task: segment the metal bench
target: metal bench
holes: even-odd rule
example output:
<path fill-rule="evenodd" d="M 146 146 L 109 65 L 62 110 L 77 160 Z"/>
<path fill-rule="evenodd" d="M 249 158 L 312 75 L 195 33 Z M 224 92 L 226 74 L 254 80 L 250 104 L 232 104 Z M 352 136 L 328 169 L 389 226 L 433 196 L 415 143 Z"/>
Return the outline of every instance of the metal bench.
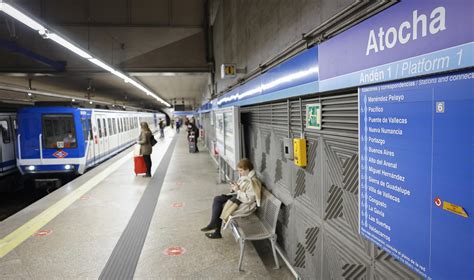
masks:
<path fill-rule="evenodd" d="M 260 240 L 269 239 L 271 243 L 274 259 L 276 264 L 275 269 L 279 268 L 279 262 L 276 253 L 276 242 L 277 238 L 276 231 L 276 226 L 281 203 L 276 197 L 272 195 L 269 191 L 262 189 L 261 206 L 253 213 L 247 216 L 241 217 L 230 216 L 228 221 L 224 226 L 224 228 L 230 228 L 235 239 L 240 245 L 240 257 L 238 266 L 238 270 L 242 271 L 241 267 L 242 265 L 243 257 L 245 246 L 245 241 Z"/>

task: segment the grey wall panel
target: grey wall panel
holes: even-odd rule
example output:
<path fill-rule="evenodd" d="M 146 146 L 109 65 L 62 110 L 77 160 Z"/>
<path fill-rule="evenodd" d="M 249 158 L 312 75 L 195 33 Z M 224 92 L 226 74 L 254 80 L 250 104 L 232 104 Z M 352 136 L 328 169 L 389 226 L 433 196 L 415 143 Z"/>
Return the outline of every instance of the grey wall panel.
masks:
<path fill-rule="evenodd" d="M 252 147 L 250 157 L 256 166 L 258 174 L 268 189 L 283 202 L 277 226 L 278 241 L 287 257 L 303 279 L 421 279 L 418 275 L 360 236 L 358 232 L 359 212 L 358 187 L 358 129 L 357 93 L 348 92 L 320 96 L 316 95 L 300 99 L 286 100 L 269 104 L 257 105 L 241 108 L 243 124 L 246 128 Z M 304 168 L 296 167 L 293 162 L 284 158 L 282 144 L 283 137 L 300 137 L 303 131 L 308 143 L 308 165 Z M 305 105 L 317 102 L 322 103 L 322 130 L 309 130 L 302 128 L 305 121 Z"/>
<path fill-rule="evenodd" d="M 321 220 L 316 218 L 315 216 L 308 213 L 306 209 L 296 206 L 296 217 L 295 222 L 296 230 L 293 242 L 297 242 L 296 252 L 295 250 L 292 260 L 295 265 L 301 272 L 301 276 L 308 279 L 314 279 L 314 275 L 316 275 L 321 271 L 322 259 L 321 251 L 322 249 L 322 241 Z M 303 266 L 301 260 L 305 261 Z"/>
<path fill-rule="evenodd" d="M 325 274 L 330 276 L 331 279 L 370 279 L 370 275 L 371 267 L 370 269 L 371 260 L 370 256 L 363 253 L 352 246 L 351 245 L 350 240 L 345 239 L 342 235 L 338 234 L 340 231 L 335 232 L 333 231 L 325 231 L 324 238 L 324 254 L 323 259 L 324 265 L 323 269 L 326 270 Z M 328 230 L 326 226 L 324 230 Z M 328 277 L 323 279 L 329 279 Z"/>

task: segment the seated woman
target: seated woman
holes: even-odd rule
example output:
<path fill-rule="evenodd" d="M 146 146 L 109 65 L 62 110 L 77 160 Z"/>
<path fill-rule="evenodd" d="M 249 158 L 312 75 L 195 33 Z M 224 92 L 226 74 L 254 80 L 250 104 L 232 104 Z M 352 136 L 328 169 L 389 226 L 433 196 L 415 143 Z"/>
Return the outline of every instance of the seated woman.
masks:
<path fill-rule="evenodd" d="M 214 197 L 212 208 L 212 214 L 211 219 L 208 225 L 200 230 L 203 231 L 207 231 L 216 230 L 212 233 L 206 233 L 205 235 L 209 238 L 213 239 L 222 238 L 221 232 L 222 223 L 221 214 L 223 214 L 224 205 L 230 200 L 239 206 L 233 209 L 226 207 L 225 214 L 227 216 L 231 214 L 234 216 L 245 216 L 250 214 L 255 210 L 257 206 L 260 206 L 261 190 L 261 183 L 255 174 L 252 163 L 247 159 L 243 159 L 238 163 L 237 167 L 240 177 L 237 183 L 232 184 L 232 192 L 228 194 L 224 194 L 219 196 Z"/>

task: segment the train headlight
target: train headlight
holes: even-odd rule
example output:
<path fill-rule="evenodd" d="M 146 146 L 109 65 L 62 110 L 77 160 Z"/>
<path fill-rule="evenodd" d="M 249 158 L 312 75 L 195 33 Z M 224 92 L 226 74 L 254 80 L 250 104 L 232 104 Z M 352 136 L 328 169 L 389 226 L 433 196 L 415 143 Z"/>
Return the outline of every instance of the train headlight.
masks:
<path fill-rule="evenodd" d="M 34 171 L 35 170 L 35 166 L 28 166 L 27 165 L 26 170 L 30 171 Z"/>
<path fill-rule="evenodd" d="M 64 166 L 65 170 L 69 170 L 73 168 L 73 166 L 68 164 Z"/>

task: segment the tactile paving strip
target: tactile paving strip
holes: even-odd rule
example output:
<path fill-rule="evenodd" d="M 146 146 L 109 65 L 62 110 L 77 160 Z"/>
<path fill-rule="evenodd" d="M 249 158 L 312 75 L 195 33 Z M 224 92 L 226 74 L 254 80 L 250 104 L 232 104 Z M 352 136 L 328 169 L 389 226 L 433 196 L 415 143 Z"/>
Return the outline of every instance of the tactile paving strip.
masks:
<path fill-rule="evenodd" d="M 158 169 L 149 183 L 130 220 L 116 245 L 99 278 L 100 279 L 132 279 L 134 275 L 136 268 L 148 231 L 149 227 L 167 170 L 178 138 L 175 136 L 163 158 Z"/>

